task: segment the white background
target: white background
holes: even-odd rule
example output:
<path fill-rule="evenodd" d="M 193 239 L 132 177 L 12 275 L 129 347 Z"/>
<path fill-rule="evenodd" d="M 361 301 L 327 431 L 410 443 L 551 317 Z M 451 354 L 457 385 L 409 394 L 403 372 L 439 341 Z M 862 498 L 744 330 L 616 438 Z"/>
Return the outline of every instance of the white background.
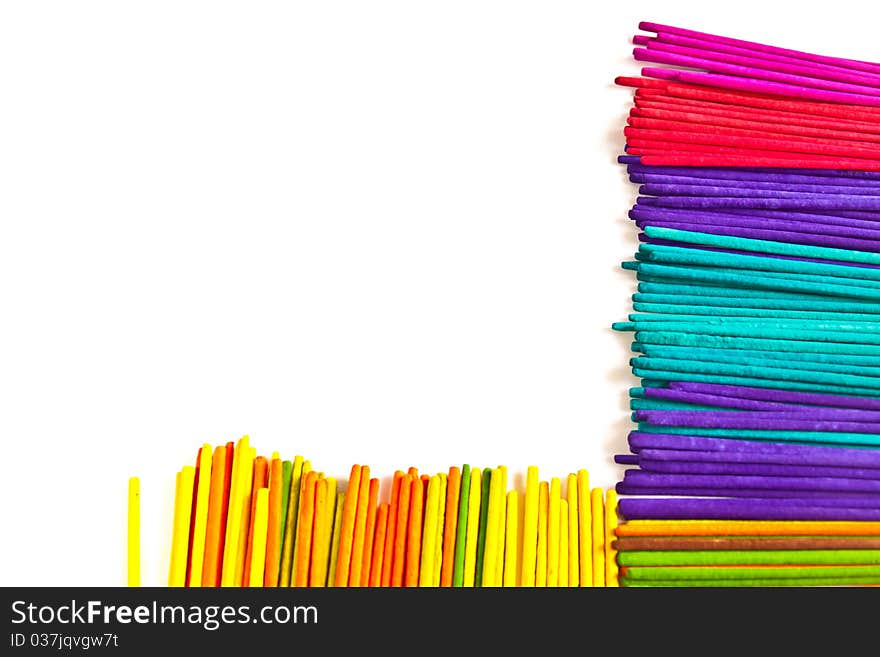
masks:
<path fill-rule="evenodd" d="M 174 2 L 6 2 L 0 9 L 0 488 L 2 495 L 0 585 L 120 585 L 125 583 L 125 501 L 128 476 L 142 477 L 143 584 L 166 583 L 175 471 L 193 460 L 201 442 L 224 443 L 247 433 L 261 454 L 304 455 L 328 475 L 345 479 L 352 463 L 364 463 L 386 483 L 395 469 L 446 471 L 450 465 L 508 466 L 517 487 L 527 464 L 537 465 L 544 480 L 586 467 L 593 485 L 612 487 L 620 473 L 611 456 L 626 449 L 629 337 L 609 330 L 628 310 L 634 279 L 618 267 L 636 248 L 635 232 L 625 215 L 636 194 L 617 162 L 631 91 L 613 86 L 614 76 L 638 74 L 629 43 L 642 19 L 826 54 L 878 61 L 875 27 L 861 2 L 834 2 L 832 14 L 801 4 L 796 14 L 785 3 L 625 2 Z"/>

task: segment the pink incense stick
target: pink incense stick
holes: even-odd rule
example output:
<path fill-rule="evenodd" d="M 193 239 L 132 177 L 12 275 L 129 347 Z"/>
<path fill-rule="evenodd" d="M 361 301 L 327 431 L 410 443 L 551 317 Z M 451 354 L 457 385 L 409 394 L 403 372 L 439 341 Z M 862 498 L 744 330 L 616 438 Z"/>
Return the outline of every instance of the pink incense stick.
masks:
<path fill-rule="evenodd" d="M 674 70 L 651 67 L 642 68 L 642 75 L 665 80 L 751 92 L 836 103 L 880 107 L 880 97 L 857 93 L 850 93 L 799 86 L 766 80 L 760 80 L 727 75 L 681 70 Z"/>
<path fill-rule="evenodd" d="M 681 46 L 650 40 L 643 51 L 650 53 L 661 52 L 677 56 L 699 59 L 705 62 L 717 62 L 713 65 L 707 64 L 700 66 L 713 70 L 712 66 L 729 65 L 788 74 L 814 80 L 820 79 L 870 87 L 880 86 L 880 75 L 865 72 L 847 71 L 839 69 L 827 70 L 805 62 L 798 64 L 783 62 L 777 62 L 755 57 L 714 52 L 709 50 Z M 718 72 L 730 72 L 718 67 Z M 819 86 L 812 83 L 810 86 Z"/>
<path fill-rule="evenodd" d="M 649 37 L 641 34 L 638 43 L 634 38 L 633 42 L 643 46 L 649 43 L 664 43 L 701 49 L 719 53 L 724 53 L 752 57 L 775 62 L 796 64 L 802 66 L 808 61 L 813 70 L 838 71 L 857 71 L 873 75 L 873 73 L 850 67 L 812 61 L 790 56 L 770 53 L 752 48 L 728 45 L 719 42 L 689 37 L 663 32 L 658 32 L 655 37 Z"/>
<path fill-rule="evenodd" d="M 650 32 L 672 34 L 746 48 L 772 54 L 782 55 L 814 62 L 823 63 L 875 73 L 880 73 L 880 64 L 857 60 L 833 57 L 778 47 L 755 42 L 737 39 L 646 21 L 641 21 L 637 29 Z"/>

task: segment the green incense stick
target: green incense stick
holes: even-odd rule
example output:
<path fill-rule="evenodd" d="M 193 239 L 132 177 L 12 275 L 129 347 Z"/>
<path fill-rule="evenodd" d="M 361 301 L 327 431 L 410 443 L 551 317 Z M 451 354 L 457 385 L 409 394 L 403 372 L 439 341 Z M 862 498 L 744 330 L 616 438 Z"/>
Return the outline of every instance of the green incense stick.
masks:
<path fill-rule="evenodd" d="M 643 580 L 633 579 L 624 576 L 619 579 L 621 586 L 630 587 L 752 587 L 837 586 L 859 586 L 880 584 L 880 576 L 844 577 L 763 578 L 741 579 L 692 579 L 688 580 L 674 579 L 647 579 Z"/>
<path fill-rule="evenodd" d="M 642 579 L 651 580 L 663 579 L 692 580 L 732 580 L 785 578 L 789 579 L 808 578 L 874 577 L 880 580 L 880 565 L 848 565 L 832 566 L 820 565 L 818 566 L 767 566 L 761 567 L 739 566 L 711 566 L 677 567 L 652 566 L 646 567 L 631 567 L 626 569 L 625 576 L 629 581 Z"/>
<path fill-rule="evenodd" d="M 872 549 L 838 549 L 798 550 L 785 549 L 781 550 L 768 550 L 644 551 L 619 551 L 617 557 L 619 566 L 700 566 L 733 565 L 869 565 L 880 564 L 880 550 Z"/>
<path fill-rule="evenodd" d="M 456 530 L 456 537 L 454 554 L 453 577 L 453 587 L 463 587 L 466 534 L 468 515 L 468 503 L 471 474 L 471 468 L 469 464 L 462 465 L 458 515 Z"/>
<path fill-rule="evenodd" d="M 487 519 L 492 469 L 487 467 L 482 471 L 480 508 L 476 556 L 475 587 L 482 587 L 482 575 L 487 525 Z"/>

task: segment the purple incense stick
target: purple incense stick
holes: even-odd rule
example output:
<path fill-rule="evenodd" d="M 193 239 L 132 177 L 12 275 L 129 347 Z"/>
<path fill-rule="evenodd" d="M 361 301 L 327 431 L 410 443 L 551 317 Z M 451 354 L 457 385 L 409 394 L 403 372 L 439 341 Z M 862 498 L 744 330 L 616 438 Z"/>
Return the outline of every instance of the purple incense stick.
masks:
<path fill-rule="evenodd" d="M 634 485 L 626 482 L 618 482 L 614 489 L 621 495 L 644 497 L 664 496 L 675 497 L 731 499 L 752 498 L 772 499 L 794 505 L 804 506 L 843 507 L 866 509 L 880 511 L 880 496 L 872 493 L 860 493 L 797 491 L 733 488 L 699 487 L 655 487 Z"/>
<path fill-rule="evenodd" d="M 642 519 L 733 519 L 756 520 L 844 520 L 873 521 L 880 520 L 880 509 L 867 509 L 837 506 L 833 507 L 807 506 L 793 504 L 791 500 L 785 500 L 758 498 L 742 499 L 686 498 L 662 498 L 656 499 L 635 497 L 618 499 L 618 510 L 621 516 L 627 520 Z"/>
<path fill-rule="evenodd" d="M 631 455 L 624 456 L 636 456 L 636 461 L 626 464 L 638 466 L 642 471 L 660 474 L 683 474 L 761 476 L 792 477 L 824 477 L 880 480 L 880 468 L 865 468 L 835 467 L 807 465 L 742 463 L 720 462 L 710 462 L 694 460 L 674 460 L 649 458 L 642 452 L 639 456 Z"/>
<path fill-rule="evenodd" d="M 880 460 L 876 450 L 848 449 L 856 454 L 849 454 L 845 448 L 830 448 L 816 447 L 817 454 L 809 450 L 773 452 L 753 450 L 688 450 L 657 447 L 641 448 L 635 455 L 637 461 L 632 465 L 641 465 L 647 462 L 656 465 L 665 462 L 681 464 L 691 462 L 706 465 L 781 465 L 810 468 L 818 472 L 824 469 L 847 472 L 858 470 L 876 471 L 880 477 Z M 875 455 L 873 459 L 858 459 L 866 453 Z M 824 451 L 828 449 L 845 452 L 839 454 Z M 811 447 L 804 445 L 792 445 L 796 447 Z"/>
<path fill-rule="evenodd" d="M 880 399 L 821 393 L 802 392 L 782 390 L 773 388 L 761 388 L 721 384 L 690 382 L 670 382 L 669 388 L 688 392 L 705 393 L 731 397 L 766 401 L 824 406 L 880 410 Z"/>
<path fill-rule="evenodd" d="M 623 482 L 636 486 L 663 488 L 699 488 L 750 489 L 761 490 L 830 492 L 853 493 L 869 493 L 880 495 L 880 481 L 868 479 L 821 477 L 766 476 L 750 475 L 670 474 L 648 472 L 631 469 L 625 471 Z M 880 496 L 877 500 L 880 509 Z"/>

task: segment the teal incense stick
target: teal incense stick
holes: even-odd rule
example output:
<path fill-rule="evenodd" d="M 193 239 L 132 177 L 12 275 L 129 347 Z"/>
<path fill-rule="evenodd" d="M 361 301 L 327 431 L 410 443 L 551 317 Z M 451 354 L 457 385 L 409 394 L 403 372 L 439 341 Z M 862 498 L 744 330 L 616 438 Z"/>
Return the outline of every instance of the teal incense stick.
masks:
<path fill-rule="evenodd" d="M 732 275 L 761 277 L 765 279 L 802 281 L 820 284 L 825 283 L 836 285 L 844 285 L 876 289 L 880 289 L 880 281 L 876 280 L 852 277 L 836 276 L 831 279 L 823 274 L 808 273 L 795 271 L 770 271 L 747 269 L 741 268 L 725 272 Z M 694 265 L 668 264 L 649 261 L 638 261 L 633 264 L 628 261 L 623 264 L 623 268 L 650 275 L 683 276 L 687 274 L 695 275 L 713 271 L 724 272 L 723 268 L 714 267 L 710 265 Z"/>
<path fill-rule="evenodd" d="M 723 299 L 731 299 L 734 304 L 736 300 L 749 301 L 758 300 L 770 302 L 781 301 L 820 302 L 829 301 L 829 299 L 806 293 L 793 293 L 781 291 L 757 289 L 736 289 L 716 285 L 700 284 L 689 284 L 678 282 L 639 282 L 637 286 L 638 293 L 671 295 L 680 296 L 711 297 Z M 833 303 L 848 303 L 875 306 L 871 302 L 857 299 L 832 299 Z"/>
<path fill-rule="evenodd" d="M 703 334 L 724 337 L 759 338 L 781 340 L 876 345 L 880 340 L 880 333 L 866 324 L 863 328 L 860 324 L 817 324 L 798 329 L 796 323 L 790 324 L 783 322 L 736 322 L 713 323 L 706 322 L 651 321 L 653 322 L 617 322 L 611 325 L 613 329 L 623 331 Z"/>
<path fill-rule="evenodd" d="M 679 370 L 659 370 L 639 368 L 633 368 L 633 374 L 639 378 L 670 382 L 681 381 L 757 387 L 778 388 L 808 392 L 819 392 L 844 395 L 873 397 L 880 396 L 880 392 L 875 388 L 860 387 L 797 381 L 793 381 L 786 377 L 774 378 L 759 378 L 742 376 L 696 373 Z"/>
<path fill-rule="evenodd" d="M 806 245 L 757 239 L 696 232 L 653 226 L 644 226 L 644 232 L 648 237 L 671 240 L 699 245 L 796 257 L 824 259 L 876 265 L 880 266 L 880 254 L 846 249 Z"/>
<path fill-rule="evenodd" d="M 742 318 L 816 319 L 823 319 L 832 320 L 842 318 L 854 321 L 875 321 L 880 318 L 879 314 L 812 311 L 768 309 L 760 309 L 735 307 L 685 305 L 677 305 L 662 303 L 651 303 L 633 302 L 633 310 L 643 313 L 653 313 L 658 317 L 668 316 L 681 318 L 722 317 L 733 319 Z M 650 318 L 646 315 L 641 315 L 645 320 Z"/>
<path fill-rule="evenodd" d="M 871 300 L 880 300 L 880 290 L 866 287 L 832 283 L 819 283 L 794 279 L 779 279 L 760 276 L 722 271 L 664 267 L 660 265 L 642 263 L 639 268 L 636 279 L 640 282 L 662 283 L 679 282 L 708 284 L 757 290 L 777 291 Z"/>
<path fill-rule="evenodd" d="M 771 351 L 880 356 L 880 345 L 819 341 L 805 341 L 763 338 L 722 336 L 680 332 L 660 331 L 644 329 L 635 332 L 635 341 L 641 344 L 652 345 L 671 345 L 687 347 L 700 347 L 716 349 L 750 349 Z"/>
<path fill-rule="evenodd" d="M 811 262 L 762 256 L 701 250 L 675 246 L 648 244 L 643 243 L 639 247 L 638 253 L 643 260 L 653 262 L 666 262 L 672 264 L 702 265 L 706 266 L 765 271 L 814 274 L 834 277 L 861 278 L 872 280 L 880 280 L 880 269 L 836 264 Z"/>
<path fill-rule="evenodd" d="M 749 311 L 753 310 L 794 312 L 801 311 L 812 312 L 866 314 L 880 315 L 880 305 L 867 302 L 829 300 L 820 298 L 798 299 L 770 298 L 745 298 L 737 296 L 712 296 L 709 292 L 705 295 L 693 294 L 672 294 L 637 292 L 632 295 L 631 299 L 634 303 L 662 307 L 689 307 L 710 308 L 714 311 L 738 310 Z"/>
<path fill-rule="evenodd" d="M 880 387 L 880 368 L 864 366 L 859 367 L 860 374 L 851 374 L 853 366 L 831 363 L 817 363 L 793 360 L 752 358 L 740 355 L 736 350 L 726 350 L 733 352 L 729 356 L 709 354 L 705 355 L 695 354 L 687 356 L 681 354 L 649 355 L 636 356 L 630 359 L 630 365 L 646 369 L 678 369 L 682 371 L 706 372 L 712 374 L 729 374 L 733 376 L 755 376 L 759 378 L 778 378 L 785 374 L 776 370 L 791 370 L 791 380 L 818 383 L 830 383 L 834 385 L 863 385 L 869 387 Z M 861 377 L 857 380 L 845 378 L 850 376 Z M 705 364 L 704 368 L 699 367 L 699 363 Z"/>
<path fill-rule="evenodd" d="M 733 349 L 707 349 L 660 345 L 647 345 L 640 343 L 632 343 L 631 351 L 643 353 L 648 356 L 691 359 L 725 362 L 748 362 L 755 361 L 774 366 L 777 360 L 787 364 L 780 366 L 798 367 L 802 364 L 817 369 L 832 365 L 836 367 L 827 371 L 837 371 L 836 366 L 847 366 L 850 373 L 856 368 L 880 368 L 880 356 L 857 355 L 790 352 L 777 352 L 765 350 Z"/>

